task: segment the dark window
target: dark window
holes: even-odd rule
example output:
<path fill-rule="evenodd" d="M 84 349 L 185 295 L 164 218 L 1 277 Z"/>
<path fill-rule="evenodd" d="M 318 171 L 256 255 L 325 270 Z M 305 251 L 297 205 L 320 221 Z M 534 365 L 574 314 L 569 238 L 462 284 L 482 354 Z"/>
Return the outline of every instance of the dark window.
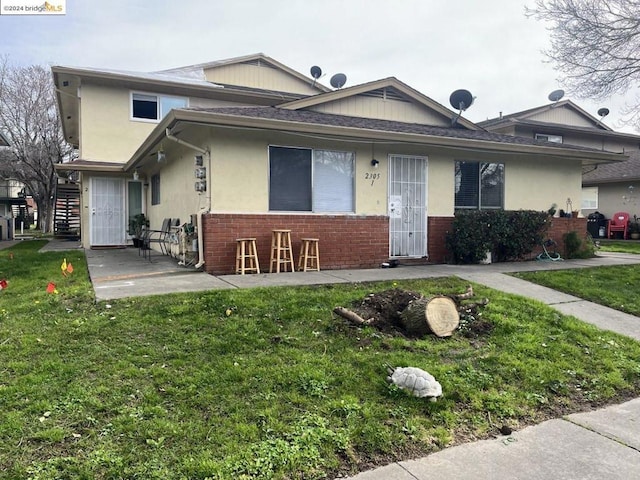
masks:
<path fill-rule="evenodd" d="M 311 211 L 312 204 L 311 189 L 311 150 L 303 149 L 276 147 L 269 147 L 270 169 L 270 186 L 269 209 L 281 211 Z"/>
<path fill-rule="evenodd" d="M 354 161 L 355 155 L 351 152 L 317 150 L 270 146 L 269 151 L 270 170 L 269 191 L 269 210 L 276 211 L 353 212 L 353 189 Z"/>
<path fill-rule="evenodd" d="M 160 174 L 156 174 L 151 177 L 151 201 L 152 205 L 156 205 L 160 204 Z"/>
<path fill-rule="evenodd" d="M 135 92 L 132 96 L 132 118 L 158 120 L 158 100 L 156 96 L 152 95 L 137 94 Z"/>
<path fill-rule="evenodd" d="M 484 163 L 478 162 L 458 161 L 455 165 L 455 208 L 462 209 L 498 209 L 504 207 L 504 165 L 497 163 Z"/>

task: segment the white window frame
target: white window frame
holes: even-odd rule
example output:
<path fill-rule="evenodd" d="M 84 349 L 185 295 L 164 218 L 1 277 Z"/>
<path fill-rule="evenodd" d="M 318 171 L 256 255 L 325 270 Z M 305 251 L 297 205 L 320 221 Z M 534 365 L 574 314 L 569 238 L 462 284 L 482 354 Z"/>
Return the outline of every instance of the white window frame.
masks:
<path fill-rule="evenodd" d="M 153 123 L 158 123 L 170 112 L 162 112 L 162 99 L 168 99 L 183 100 L 185 103 L 184 109 L 189 107 L 189 98 L 185 97 L 169 95 L 165 95 L 141 91 L 130 91 L 129 105 L 130 105 L 130 121 Z M 134 95 L 142 95 L 156 98 L 156 119 L 151 119 L 135 117 L 133 105 L 134 99 Z"/>
<path fill-rule="evenodd" d="M 535 139 L 538 140 L 546 141 L 552 143 L 557 143 L 562 144 L 563 142 L 563 135 L 535 133 Z"/>
<path fill-rule="evenodd" d="M 581 204 L 581 209 L 596 210 L 598 209 L 598 196 L 599 192 L 598 190 L 598 186 L 594 186 L 590 187 L 582 187 Z"/>

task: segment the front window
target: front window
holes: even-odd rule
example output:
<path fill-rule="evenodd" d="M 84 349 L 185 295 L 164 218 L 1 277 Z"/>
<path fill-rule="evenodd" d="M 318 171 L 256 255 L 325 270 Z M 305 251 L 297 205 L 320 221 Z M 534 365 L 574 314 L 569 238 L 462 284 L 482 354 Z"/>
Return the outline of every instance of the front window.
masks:
<path fill-rule="evenodd" d="M 455 164 L 455 208 L 460 209 L 499 209 L 504 208 L 504 164 L 496 163 L 488 163 L 468 161 L 457 161 Z"/>
<path fill-rule="evenodd" d="M 165 117 L 172 109 L 184 108 L 188 106 L 187 98 L 138 93 L 132 93 L 131 98 L 131 114 L 133 119 L 152 121 L 158 121 Z"/>
<path fill-rule="evenodd" d="M 270 146 L 269 151 L 270 170 L 269 211 L 337 212 L 350 213 L 354 211 L 354 153 L 349 152 Z"/>

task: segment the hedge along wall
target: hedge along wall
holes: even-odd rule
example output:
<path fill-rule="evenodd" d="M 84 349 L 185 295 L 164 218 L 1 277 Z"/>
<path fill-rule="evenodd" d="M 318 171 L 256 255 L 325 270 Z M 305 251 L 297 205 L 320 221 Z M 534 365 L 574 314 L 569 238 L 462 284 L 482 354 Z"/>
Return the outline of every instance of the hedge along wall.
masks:
<path fill-rule="evenodd" d="M 204 228 L 203 235 L 204 240 L 205 272 L 217 275 L 235 273 L 236 238 L 256 237 L 256 241 L 261 272 L 269 272 L 272 229 L 290 229 L 291 233 L 294 259 L 296 267 L 302 237 L 319 238 L 320 264 L 321 270 L 376 268 L 388 259 L 389 249 L 389 218 L 385 216 L 302 215 L 254 214 L 207 214 L 202 216 Z"/>
<path fill-rule="evenodd" d="M 558 245 L 552 248 L 566 258 L 567 254 L 563 238 L 565 234 L 575 231 L 581 239 L 586 238 L 587 232 L 587 218 L 580 218 L 550 217 L 542 212 L 529 211 L 497 212 L 486 211 L 475 215 L 471 212 L 465 212 L 461 218 L 469 220 L 456 225 L 453 217 L 449 229 L 445 235 L 447 245 L 457 249 L 457 258 L 453 250 L 447 250 L 445 254 L 445 261 L 450 262 L 461 256 L 469 254 L 471 258 L 479 259 L 483 257 L 486 250 L 493 250 L 494 256 L 493 261 L 502 261 L 529 260 L 535 258 L 542 250 L 540 243 L 547 239 L 552 239 Z M 539 238 L 533 242 L 532 232 L 538 231 L 533 227 L 536 223 L 541 226 L 540 233 L 534 236 Z M 506 254 L 506 259 L 496 260 L 496 252 Z M 489 229 L 485 228 L 489 222 L 493 225 Z M 520 231 L 524 236 L 517 238 Z M 533 248 L 530 252 L 526 248 Z M 473 261 L 467 258 L 466 262 Z"/>

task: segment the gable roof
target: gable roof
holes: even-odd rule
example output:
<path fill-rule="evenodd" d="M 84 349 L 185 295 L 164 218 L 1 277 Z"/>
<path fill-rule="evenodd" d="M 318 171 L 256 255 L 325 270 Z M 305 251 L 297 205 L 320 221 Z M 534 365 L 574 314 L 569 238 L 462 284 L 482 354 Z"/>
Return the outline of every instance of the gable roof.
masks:
<path fill-rule="evenodd" d="M 556 108 L 564 108 L 576 113 L 585 119 L 588 123 L 592 124 L 594 129 L 605 130 L 613 133 L 612 129 L 568 99 L 514 113 L 483 121 L 476 123 L 481 127 L 489 129 L 493 129 L 511 123 L 519 123 L 526 124 L 532 122 L 539 124 L 543 123 L 549 125 L 559 126 L 571 129 L 571 125 L 557 123 L 536 121 L 535 117 Z"/>
<path fill-rule="evenodd" d="M 299 110 L 321 105 L 351 97 L 358 95 L 376 93 L 385 98 L 401 98 L 408 99 L 422 106 L 435 112 L 448 120 L 452 120 L 457 117 L 457 114 L 430 98 L 416 90 L 394 77 L 386 78 L 350 87 L 336 90 L 310 97 L 303 98 L 286 103 L 280 104 L 279 108 L 291 110 Z M 457 119 L 457 124 L 471 130 L 479 130 L 478 126 L 462 117 Z"/>
<path fill-rule="evenodd" d="M 279 103 L 302 98 L 303 94 L 232 85 L 217 84 L 207 80 L 203 68 L 258 61 L 263 61 L 293 77 L 310 85 L 314 81 L 261 53 L 249 56 L 155 72 L 138 72 L 123 70 L 66 66 L 52 66 L 52 71 L 58 106 L 61 116 L 64 135 L 68 142 L 74 145 L 79 146 L 79 117 L 80 101 L 78 97 L 78 88 L 86 79 L 105 85 L 112 85 L 128 88 L 150 89 L 175 91 L 180 94 L 197 96 L 206 98 L 223 96 L 229 99 L 239 99 L 248 103 L 265 105 Z M 316 83 L 315 87 L 318 92 L 325 92 L 327 88 Z"/>
<path fill-rule="evenodd" d="M 201 75 L 204 80 L 204 71 L 222 67 L 241 64 L 250 64 L 257 65 L 266 64 L 283 72 L 290 76 L 294 77 L 303 82 L 314 85 L 318 92 L 326 92 L 331 91 L 329 88 L 300 73 L 293 69 L 262 53 L 253 54 L 199 64 L 159 71 L 155 73 L 162 74 L 195 75 Z"/>

